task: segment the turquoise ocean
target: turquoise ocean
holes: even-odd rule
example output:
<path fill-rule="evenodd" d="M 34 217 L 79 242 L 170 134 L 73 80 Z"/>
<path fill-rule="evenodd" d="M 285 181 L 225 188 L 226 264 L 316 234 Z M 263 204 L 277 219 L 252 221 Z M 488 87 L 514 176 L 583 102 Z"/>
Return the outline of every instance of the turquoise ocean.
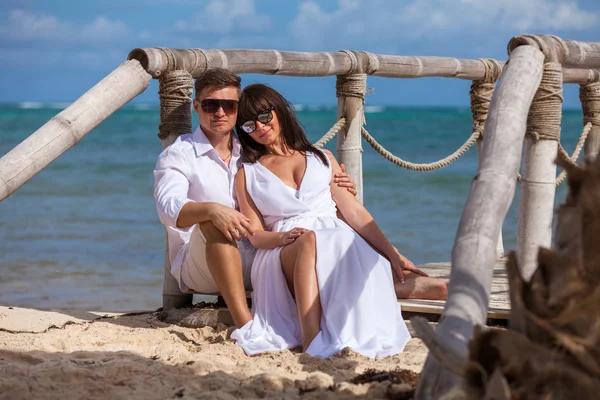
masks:
<path fill-rule="evenodd" d="M 159 110 L 157 105 L 137 104 L 124 107 L 0 204 L 0 304 L 41 309 L 78 309 L 116 311 L 157 309 L 161 305 L 164 247 L 164 229 L 158 220 L 153 197 L 153 167 L 161 148 L 158 137 Z M 477 165 L 476 151 L 474 147 L 455 163 L 436 172 L 415 172 L 402 169 L 384 159 L 363 142 L 364 203 L 383 231 L 400 250 L 415 263 L 448 261 L 459 221 Z M 396 155 L 413 162 L 431 162 L 449 155 L 470 136 L 472 123 L 469 109 L 369 107 L 366 114 L 368 130 L 379 142 Z M 4 155 L 60 111 L 64 104 L 21 103 L 17 104 L 0 104 L 0 156 Z M 298 107 L 298 116 L 314 143 L 336 122 L 336 107 L 304 107 Z M 573 110 L 563 113 L 562 143 L 570 153 L 582 129 L 582 112 Z M 516 248 L 518 198 L 517 193 L 507 216 L 503 229 L 505 252 Z M 557 191 L 557 205 L 565 199 L 565 183 Z M 335 152 L 335 139 L 326 147 Z"/>

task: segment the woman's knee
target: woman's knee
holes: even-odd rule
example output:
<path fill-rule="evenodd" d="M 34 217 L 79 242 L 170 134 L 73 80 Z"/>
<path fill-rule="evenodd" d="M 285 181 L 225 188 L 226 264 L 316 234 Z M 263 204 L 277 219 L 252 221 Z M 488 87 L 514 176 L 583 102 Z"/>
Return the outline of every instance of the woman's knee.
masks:
<path fill-rule="evenodd" d="M 296 242 L 300 252 L 303 253 L 309 252 L 314 253 L 316 252 L 316 234 L 312 231 L 308 231 L 296 239 Z"/>

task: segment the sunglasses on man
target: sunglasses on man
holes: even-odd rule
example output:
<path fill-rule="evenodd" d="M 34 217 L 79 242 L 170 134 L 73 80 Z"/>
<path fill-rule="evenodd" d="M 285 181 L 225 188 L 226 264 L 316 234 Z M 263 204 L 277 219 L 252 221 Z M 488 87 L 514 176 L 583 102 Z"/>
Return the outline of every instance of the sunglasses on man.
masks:
<path fill-rule="evenodd" d="M 241 129 L 248 134 L 253 133 L 256 129 L 256 121 L 260 122 L 261 124 L 265 124 L 271 122 L 273 118 L 273 113 L 274 107 L 272 106 L 267 109 L 268 110 L 263 111 L 258 114 L 251 120 L 249 120 L 240 125 Z"/>
<path fill-rule="evenodd" d="M 238 100 L 210 99 L 205 99 L 200 102 L 201 109 L 205 112 L 212 114 L 216 113 L 221 107 L 226 114 L 233 114 L 237 112 L 238 108 Z"/>

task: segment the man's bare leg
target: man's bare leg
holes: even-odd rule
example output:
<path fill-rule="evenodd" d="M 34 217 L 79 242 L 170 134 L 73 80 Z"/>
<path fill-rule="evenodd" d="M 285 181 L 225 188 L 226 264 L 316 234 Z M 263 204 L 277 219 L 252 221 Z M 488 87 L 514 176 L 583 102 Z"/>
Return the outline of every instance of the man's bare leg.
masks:
<path fill-rule="evenodd" d="M 221 231 L 216 228 L 211 222 L 204 222 L 199 225 L 206 239 L 206 257 L 209 269 L 230 312 L 234 321 L 236 327 L 240 328 L 252 319 L 247 303 L 243 278 L 241 257 L 236 244 L 227 240 Z"/>
<path fill-rule="evenodd" d="M 322 314 L 316 270 L 316 237 L 314 232 L 310 231 L 303 234 L 293 243 L 284 247 L 281 252 L 280 256 L 283 270 L 289 289 L 296 302 L 302 335 L 302 343 L 303 351 L 305 351 L 313 340 L 320 330 L 321 313 Z"/>
<path fill-rule="evenodd" d="M 404 271 L 405 282 L 401 283 L 394 273 L 394 286 L 397 298 L 400 299 L 417 299 L 440 300 L 446 300 L 448 289 L 448 281 L 446 280 L 422 276 L 409 271 Z"/>

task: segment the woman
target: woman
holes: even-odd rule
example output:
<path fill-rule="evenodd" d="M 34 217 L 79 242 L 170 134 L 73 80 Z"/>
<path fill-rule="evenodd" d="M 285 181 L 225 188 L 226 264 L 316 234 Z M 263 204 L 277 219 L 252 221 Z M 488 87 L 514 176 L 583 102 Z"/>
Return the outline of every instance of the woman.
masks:
<path fill-rule="evenodd" d="M 249 355 L 301 345 L 304 351 L 315 356 L 330 357 L 347 346 L 370 358 L 381 358 L 401 352 L 410 337 L 397 303 L 392 268 L 403 286 L 411 288 L 421 279 L 429 279 L 395 249 L 379 229 L 366 209 L 348 192 L 332 183 L 332 175 L 341 170 L 332 153 L 318 150 L 308 140 L 288 102 L 277 92 L 266 85 L 256 84 L 247 87 L 241 94 L 236 128 L 243 150 L 245 164 L 235 177 L 235 191 L 241 212 L 248 217 L 255 233 L 248 238 L 258 250 L 252 267 L 253 303 L 253 320 L 232 333 L 232 337 Z M 346 222 L 335 216 L 338 209 Z M 404 274 L 403 269 L 413 272 Z"/>

